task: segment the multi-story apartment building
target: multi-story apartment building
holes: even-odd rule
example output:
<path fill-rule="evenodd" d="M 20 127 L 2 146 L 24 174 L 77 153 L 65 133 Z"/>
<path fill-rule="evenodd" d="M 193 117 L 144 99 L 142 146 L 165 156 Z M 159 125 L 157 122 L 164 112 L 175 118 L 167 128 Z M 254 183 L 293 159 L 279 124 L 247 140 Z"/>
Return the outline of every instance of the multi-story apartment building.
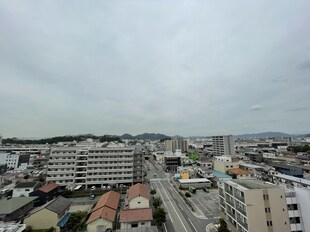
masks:
<path fill-rule="evenodd" d="M 247 179 L 238 179 L 234 180 L 228 180 L 220 183 L 219 186 L 220 206 L 220 210 L 223 217 L 232 231 L 249 232 L 290 232 L 291 230 L 286 201 L 286 197 L 284 189 L 274 185 L 265 183 L 259 180 Z"/>
<path fill-rule="evenodd" d="M 234 139 L 232 135 L 224 135 L 222 136 L 214 136 L 212 137 L 213 147 L 213 154 L 216 156 L 220 156 L 225 155 L 234 157 L 235 155 L 235 150 Z"/>
<path fill-rule="evenodd" d="M 180 149 L 183 152 L 187 152 L 188 150 L 188 141 L 183 139 L 173 139 L 171 140 L 166 140 L 164 146 L 165 144 L 165 151 L 172 151 L 173 153 L 177 151 L 176 150 Z"/>
<path fill-rule="evenodd" d="M 52 149 L 50 156 L 47 175 L 47 181 L 55 182 L 61 186 L 66 186 L 72 184 L 81 185 L 87 187 L 95 186 L 100 188 L 107 185 L 132 184 L 142 182 L 144 177 L 143 162 L 144 159 L 142 150 L 128 147 L 123 148 L 62 148 Z"/>
<path fill-rule="evenodd" d="M 27 169 L 28 163 L 29 165 L 30 155 L 28 154 L 17 154 L 5 153 L 1 152 L 0 155 L 0 164 L 6 164 L 8 169 L 13 169 L 16 171 L 22 171 L 26 169 Z"/>

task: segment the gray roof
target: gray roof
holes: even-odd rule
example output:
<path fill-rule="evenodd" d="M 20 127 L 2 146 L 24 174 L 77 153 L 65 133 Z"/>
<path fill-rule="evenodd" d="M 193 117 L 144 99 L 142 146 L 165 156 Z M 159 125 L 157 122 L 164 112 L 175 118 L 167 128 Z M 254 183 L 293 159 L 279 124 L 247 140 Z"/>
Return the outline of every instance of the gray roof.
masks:
<path fill-rule="evenodd" d="M 33 201 L 38 197 L 15 197 L 17 198 L 12 198 L 8 200 L 6 199 L 0 201 L 0 214 L 9 214 L 24 206 Z"/>
<path fill-rule="evenodd" d="M 60 215 L 64 212 L 70 207 L 71 203 L 72 202 L 68 199 L 61 196 L 58 197 L 45 207 L 45 208 L 50 210 Z"/>
<path fill-rule="evenodd" d="M 40 187 L 40 183 L 38 182 L 22 182 L 18 183 L 14 188 L 16 189 L 17 188 L 29 188 Z"/>
<path fill-rule="evenodd" d="M 236 183 L 248 189 L 265 189 L 272 188 L 276 188 L 278 187 L 271 184 L 266 183 L 262 181 L 254 179 L 233 179 L 235 180 L 231 180 L 231 181 Z"/>

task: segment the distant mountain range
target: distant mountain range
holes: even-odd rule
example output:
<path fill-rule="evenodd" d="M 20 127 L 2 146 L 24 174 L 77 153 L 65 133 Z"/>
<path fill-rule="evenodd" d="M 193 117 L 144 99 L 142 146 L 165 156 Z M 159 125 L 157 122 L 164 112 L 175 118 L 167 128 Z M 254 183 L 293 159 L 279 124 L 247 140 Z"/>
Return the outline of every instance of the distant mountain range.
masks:
<path fill-rule="evenodd" d="M 233 137 L 240 138 L 258 138 L 275 137 L 310 137 L 310 134 L 296 135 L 298 134 L 289 134 L 281 132 L 263 132 L 259 133 L 245 134 L 240 135 L 236 135 Z"/>
<path fill-rule="evenodd" d="M 121 136 L 119 137 L 122 139 L 141 140 L 158 140 L 167 139 L 171 138 L 171 136 L 163 135 L 165 134 L 153 133 L 145 133 L 141 134 L 134 136 L 130 134 L 124 134 Z M 173 137 L 175 137 L 174 135 Z"/>

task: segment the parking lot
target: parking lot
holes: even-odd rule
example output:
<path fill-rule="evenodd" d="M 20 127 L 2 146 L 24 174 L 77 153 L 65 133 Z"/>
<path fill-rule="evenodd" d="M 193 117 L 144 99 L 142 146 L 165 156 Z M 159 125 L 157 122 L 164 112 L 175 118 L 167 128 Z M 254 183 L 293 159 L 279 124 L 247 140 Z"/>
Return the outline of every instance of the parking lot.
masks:
<path fill-rule="evenodd" d="M 207 218 L 214 218 L 219 217 L 219 199 L 218 190 L 216 189 L 210 189 L 208 193 L 202 190 L 198 190 L 197 189 L 196 194 L 191 194 L 190 200 L 196 212 L 202 216 L 206 217 Z"/>

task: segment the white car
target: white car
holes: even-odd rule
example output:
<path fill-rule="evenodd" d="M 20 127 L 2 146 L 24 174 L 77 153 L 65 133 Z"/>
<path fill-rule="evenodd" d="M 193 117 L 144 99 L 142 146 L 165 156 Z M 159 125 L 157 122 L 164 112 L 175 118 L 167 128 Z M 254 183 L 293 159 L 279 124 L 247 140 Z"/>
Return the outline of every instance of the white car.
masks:
<path fill-rule="evenodd" d="M 107 189 L 110 190 L 111 188 L 111 186 L 107 186 Z"/>
<path fill-rule="evenodd" d="M 96 188 L 97 187 L 93 186 L 92 185 L 91 190 L 95 190 Z"/>
<path fill-rule="evenodd" d="M 103 186 L 102 189 L 105 190 L 106 190 L 106 186 Z"/>

